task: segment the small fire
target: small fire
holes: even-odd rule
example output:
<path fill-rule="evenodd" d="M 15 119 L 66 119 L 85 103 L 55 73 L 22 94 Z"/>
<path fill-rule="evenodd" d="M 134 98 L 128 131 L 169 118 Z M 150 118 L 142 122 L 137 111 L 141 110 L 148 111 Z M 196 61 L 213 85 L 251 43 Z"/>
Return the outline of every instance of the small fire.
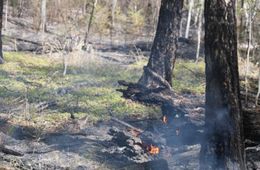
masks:
<path fill-rule="evenodd" d="M 168 121 L 167 116 L 164 115 L 162 118 L 163 123 L 167 124 Z"/>
<path fill-rule="evenodd" d="M 152 145 L 151 145 L 147 147 L 148 152 L 153 155 L 159 154 L 160 150 L 160 148 Z"/>

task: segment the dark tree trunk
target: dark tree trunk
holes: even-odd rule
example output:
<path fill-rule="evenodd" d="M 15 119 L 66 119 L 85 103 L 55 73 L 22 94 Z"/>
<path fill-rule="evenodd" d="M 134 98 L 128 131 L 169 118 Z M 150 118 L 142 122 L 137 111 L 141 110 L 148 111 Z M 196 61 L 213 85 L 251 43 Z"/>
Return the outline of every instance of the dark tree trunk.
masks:
<path fill-rule="evenodd" d="M 3 64 L 4 62 L 2 48 L 2 27 L 3 13 L 3 3 L 4 5 L 3 0 L 1 0 L 0 3 L 0 64 Z"/>
<path fill-rule="evenodd" d="M 244 129 L 245 133 L 244 134 L 246 139 L 248 139 L 255 142 L 260 143 L 260 110 L 254 110 L 246 109 L 244 110 L 243 111 L 243 117 L 244 121 L 243 126 L 244 124 Z"/>
<path fill-rule="evenodd" d="M 177 48 L 177 39 L 179 34 L 179 30 L 181 17 L 181 12 L 183 4 L 183 0 L 162 0 L 161 5 L 158 24 L 157 29 L 152 48 L 151 53 L 147 67 L 167 81 L 171 86 L 172 82 L 172 71 L 174 66 L 175 58 L 175 52 Z M 139 82 L 139 83 L 148 87 L 155 87 L 159 84 L 154 84 L 153 77 L 152 77 L 144 72 Z"/>
<path fill-rule="evenodd" d="M 136 84 L 132 83 L 128 83 L 123 81 L 119 81 L 119 85 L 127 86 L 127 90 L 121 89 L 117 90 L 122 92 L 124 97 L 130 99 L 146 104 L 153 104 L 161 106 L 163 114 L 171 113 L 175 109 L 173 101 L 175 95 L 171 88 L 172 80 L 172 73 L 174 65 L 175 59 L 175 54 L 177 47 L 177 40 L 179 32 L 180 23 L 181 17 L 181 12 L 183 4 L 183 0 L 162 0 L 161 5 L 158 24 L 157 29 L 148 64 L 144 67 L 144 71 L 142 76 Z"/>
<path fill-rule="evenodd" d="M 240 104 L 238 67 L 237 54 L 237 36 L 236 31 L 235 0 L 223 1 L 225 0 L 205 0 L 205 45 L 206 67 L 206 101 L 205 134 L 205 142 L 202 143 L 201 156 L 201 169 L 245 169 L 243 150 L 244 150 L 243 139 L 243 129 L 241 103 Z"/>

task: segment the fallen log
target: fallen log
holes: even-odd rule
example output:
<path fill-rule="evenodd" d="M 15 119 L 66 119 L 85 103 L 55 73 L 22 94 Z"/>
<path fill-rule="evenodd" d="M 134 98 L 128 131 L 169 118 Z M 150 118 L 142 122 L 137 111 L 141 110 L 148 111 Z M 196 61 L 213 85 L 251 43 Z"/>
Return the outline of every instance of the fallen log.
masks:
<path fill-rule="evenodd" d="M 3 35 L 4 38 L 7 38 L 12 39 L 18 41 L 20 41 L 28 43 L 39 46 L 43 46 L 43 43 L 42 42 L 38 42 L 34 41 L 21 38 L 14 37 L 6 35 Z"/>
<path fill-rule="evenodd" d="M 15 150 L 16 149 L 9 148 L 5 146 L 0 146 L 0 152 L 11 155 L 16 156 L 23 156 L 24 154 L 20 152 Z"/>

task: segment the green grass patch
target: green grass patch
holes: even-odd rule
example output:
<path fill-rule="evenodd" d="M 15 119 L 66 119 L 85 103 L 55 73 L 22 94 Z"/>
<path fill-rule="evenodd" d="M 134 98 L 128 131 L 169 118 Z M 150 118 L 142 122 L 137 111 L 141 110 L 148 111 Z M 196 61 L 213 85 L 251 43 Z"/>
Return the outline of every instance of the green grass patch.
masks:
<path fill-rule="evenodd" d="M 20 119 L 16 122 L 22 122 L 24 120 L 32 121 L 39 127 L 67 121 L 72 113 L 79 118 L 86 116 L 92 121 L 104 120 L 108 118 L 112 115 L 118 117 L 134 116 L 136 115 L 145 117 L 148 115 L 157 115 L 161 113 L 157 108 L 149 107 L 125 99 L 121 97 L 121 93 L 117 92 L 115 88 L 118 88 L 117 81 L 122 79 L 134 82 L 138 80 L 142 73 L 142 67 L 146 61 L 141 61 L 135 64 L 128 66 L 111 65 L 94 61 L 88 62 L 87 66 L 77 66 L 73 65 L 68 67 L 68 74 L 62 77 L 62 65 L 61 60 L 55 60 L 45 56 L 37 56 L 30 53 L 10 52 L 4 53 L 5 59 L 5 63 L 0 66 L 0 105 L 4 106 L 8 109 L 0 109 L 0 113 L 5 114 L 9 114 L 12 109 L 16 108 L 14 119 Z M 55 101 L 56 105 L 37 113 L 37 103 Z"/>
<path fill-rule="evenodd" d="M 10 114 L 11 110 L 16 108 L 14 119 L 34 121 L 36 125 L 43 126 L 50 125 L 67 121 L 72 113 L 78 118 L 88 116 L 90 121 L 106 120 L 112 115 L 120 118 L 134 116 L 143 117 L 160 115 L 160 111 L 158 108 L 150 107 L 122 98 L 120 93 L 115 90 L 118 88 L 117 80 L 125 80 L 135 82 L 139 79 L 143 71 L 142 68 L 148 61 L 143 60 L 128 66 L 122 66 L 97 62 L 97 60 L 89 61 L 82 66 L 72 65 L 68 66 L 68 75 L 62 76 L 63 73 L 61 60 L 55 60 L 49 57 L 43 56 L 38 56 L 28 53 L 9 52 L 5 54 L 5 64 L 0 65 L 0 104 L 1 106 L 0 113 Z M 195 63 L 191 61 L 178 60 L 175 67 L 173 81 L 173 89 L 180 93 L 185 92 L 203 94 L 205 89 L 204 67 L 204 62 Z M 37 104 L 50 101 L 53 101 L 57 104 L 40 112 L 37 112 Z"/>
<path fill-rule="evenodd" d="M 178 92 L 181 93 L 189 93 L 204 94 L 205 92 L 205 65 L 204 61 L 200 61 L 197 63 L 191 60 L 183 60 L 179 59 L 181 60 L 177 60 L 173 74 L 173 89 Z"/>

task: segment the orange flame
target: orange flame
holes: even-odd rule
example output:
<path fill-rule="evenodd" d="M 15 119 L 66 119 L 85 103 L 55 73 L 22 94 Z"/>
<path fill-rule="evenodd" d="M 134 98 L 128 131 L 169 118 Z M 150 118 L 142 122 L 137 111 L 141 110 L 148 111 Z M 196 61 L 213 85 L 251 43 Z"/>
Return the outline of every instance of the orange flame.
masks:
<path fill-rule="evenodd" d="M 159 154 L 160 150 L 160 148 L 152 145 L 151 145 L 147 147 L 148 152 L 153 155 Z"/>
<path fill-rule="evenodd" d="M 167 116 L 164 115 L 162 119 L 163 123 L 167 124 L 168 121 Z"/>

